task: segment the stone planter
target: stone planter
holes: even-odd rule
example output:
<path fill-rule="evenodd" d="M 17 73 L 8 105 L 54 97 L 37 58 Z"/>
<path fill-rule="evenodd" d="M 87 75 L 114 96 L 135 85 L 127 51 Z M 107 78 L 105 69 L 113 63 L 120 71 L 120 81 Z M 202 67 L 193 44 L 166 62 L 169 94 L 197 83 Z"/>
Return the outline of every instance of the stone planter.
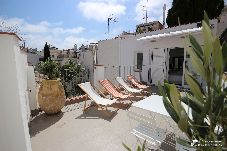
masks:
<path fill-rule="evenodd" d="M 47 114 L 54 114 L 60 112 L 63 107 L 65 104 L 66 99 L 64 90 L 63 86 L 60 81 L 61 80 L 43 80 L 40 86 L 38 94 L 38 102 L 41 109 L 42 110 Z"/>

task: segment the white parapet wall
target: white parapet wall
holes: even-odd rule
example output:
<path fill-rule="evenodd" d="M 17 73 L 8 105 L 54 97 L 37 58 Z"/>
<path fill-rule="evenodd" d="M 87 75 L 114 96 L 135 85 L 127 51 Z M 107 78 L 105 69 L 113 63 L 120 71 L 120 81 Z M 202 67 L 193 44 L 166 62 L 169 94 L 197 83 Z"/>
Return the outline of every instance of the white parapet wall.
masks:
<path fill-rule="evenodd" d="M 36 94 L 37 94 L 36 85 L 35 78 L 34 67 L 32 66 L 28 66 L 27 69 L 27 78 L 28 84 L 27 82 L 28 86 L 28 94 L 29 102 L 30 110 L 34 110 L 38 108 Z"/>
<path fill-rule="evenodd" d="M 28 125 L 28 115 L 26 103 L 27 101 L 26 95 L 27 79 L 26 75 L 27 75 L 24 57 L 25 59 L 26 55 L 22 53 L 19 48 L 19 39 L 16 34 L 8 33 L 0 33 L 0 72 L 1 70 L 0 79 L 0 120 L 1 118 L 0 127 L 0 151 L 31 151 L 31 145 L 29 132 Z"/>

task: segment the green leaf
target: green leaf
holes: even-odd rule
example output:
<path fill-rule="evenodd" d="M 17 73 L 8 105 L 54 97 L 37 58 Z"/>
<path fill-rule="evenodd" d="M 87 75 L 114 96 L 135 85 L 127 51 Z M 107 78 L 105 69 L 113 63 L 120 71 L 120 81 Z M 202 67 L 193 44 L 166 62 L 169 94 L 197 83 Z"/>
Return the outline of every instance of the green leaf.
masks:
<path fill-rule="evenodd" d="M 204 61 L 205 67 L 209 66 L 210 64 L 210 59 L 212 47 L 212 33 L 210 28 L 208 24 L 204 21 L 202 21 L 202 25 L 203 29 L 202 27 L 204 42 Z"/>
<path fill-rule="evenodd" d="M 191 48 L 188 48 L 187 51 L 190 55 L 190 58 L 193 69 L 194 67 L 194 72 L 198 73 L 199 74 L 205 79 L 206 79 L 205 68 L 204 70 L 203 62 L 202 62 Z"/>
<path fill-rule="evenodd" d="M 227 104 L 225 104 L 223 108 L 223 109 L 222 113 L 221 113 L 224 118 L 226 118 L 227 121 Z M 227 102 L 226 101 L 226 103 L 227 103 Z"/>
<path fill-rule="evenodd" d="M 223 63 L 222 52 L 220 43 L 219 38 L 216 37 L 214 40 L 213 45 L 212 53 L 213 63 L 215 67 L 217 74 L 221 77 L 222 77 L 223 71 Z"/>
<path fill-rule="evenodd" d="M 165 82 L 163 87 L 168 98 L 170 98 L 170 84 L 166 83 Z M 170 101 L 171 101 L 171 100 L 170 99 Z"/>
<path fill-rule="evenodd" d="M 158 83 L 158 87 L 159 91 L 162 95 L 164 97 L 170 97 L 168 96 L 169 90 L 168 88 L 167 90 L 167 86 L 170 85 L 168 83 L 164 83 L 163 87 L 159 81 Z"/>
<path fill-rule="evenodd" d="M 174 109 L 177 113 L 180 119 L 178 122 L 178 125 L 180 129 L 184 132 L 187 132 L 188 128 L 188 117 L 186 112 L 180 103 L 180 97 L 179 92 L 174 84 L 171 84 L 170 87 L 170 98 L 172 102 Z"/>
<path fill-rule="evenodd" d="M 122 143 L 125 148 L 129 151 L 131 151 L 131 150 L 126 144 Z"/>
<path fill-rule="evenodd" d="M 215 100 L 215 104 L 214 111 L 217 116 L 220 112 L 222 112 L 224 105 L 224 101 L 225 95 L 221 95 L 217 97 L 213 100 Z"/>
<path fill-rule="evenodd" d="M 142 146 L 142 151 L 145 151 L 145 147 L 146 141 L 145 139 Z"/>
<path fill-rule="evenodd" d="M 203 55 L 203 51 L 200 45 L 197 41 L 193 36 L 189 34 L 189 39 L 193 49 L 194 49 L 194 51 L 198 57 L 202 60 Z"/>
<path fill-rule="evenodd" d="M 164 88 L 164 86 L 161 86 L 160 81 L 158 84 L 159 91 L 160 93 L 163 97 L 163 103 L 167 111 L 172 118 L 177 124 L 179 120 L 179 117 L 176 111 L 172 105 L 170 99 L 169 101 L 169 97 L 165 94 L 167 93 Z M 168 93 L 170 93 L 169 90 L 168 88 Z"/>
<path fill-rule="evenodd" d="M 176 137 L 176 142 L 186 147 L 193 148 L 191 145 L 190 146 L 188 141 L 183 139 L 179 137 Z"/>
<path fill-rule="evenodd" d="M 188 116 L 184 109 L 182 109 L 180 113 L 180 119 L 178 123 L 179 128 L 184 132 L 186 133 L 188 130 Z"/>
<path fill-rule="evenodd" d="M 191 91 L 196 98 L 201 102 L 203 103 L 204 102 L 203 95 L 204 97 L 204 93 L 198 82 L 196 81 L 194 77 L 193 77 L 187 73 L 186 72 L 185 77 L 186 81 L 189 86 Z"/>
<path fill-rule="evenodd" d="M 170 87 L 170 99 L 172 103 L 174 108 L 178 114 L 179 115 L 180 115 L 181 109 L 181 105 L 179 101 L 180 100 L 179 97 L 179 92 L 174 84 L 171 84 Z"/>
<path fill-rule="evenodd" d="M 192 109 L 192 114 L 193 120 L 196 125 L 202 125 L 202 124 L 204 121 L 204 117 L 200 114 L 199 114 L 193 110 Z"/>
<path fill-rule="evenodd" d="M 207 14 L 205 10 L 204 12 L 204 20 L 208 26 L 210 26 L 209 19 L 208 15 Z"/>
<path fill-rule="evenodd" d="M 205 105 L 201 102 L 197 100 L 199 99 L 197 99 L 193 96 L 189 94 L 185 95 L 187 96 L 181 97 L 181 101 L 188 105 L 190 108 L 199 114 L 202 113 L 204 106 Z"/>
<path fill-rule="evenodd" d="M 163 97 L 163 103 L 167 111 L 173 120 L 177 123 L 178 123 L 180 119 L 179 116 L 174 108 L 171 104 L 170 101 L 166 100 L 168 99 Z"/>
<path fill-rule="evenodd" d="M 137 148 L 137 151 L 141 151 L 141 147 L 139 145 Z"/>

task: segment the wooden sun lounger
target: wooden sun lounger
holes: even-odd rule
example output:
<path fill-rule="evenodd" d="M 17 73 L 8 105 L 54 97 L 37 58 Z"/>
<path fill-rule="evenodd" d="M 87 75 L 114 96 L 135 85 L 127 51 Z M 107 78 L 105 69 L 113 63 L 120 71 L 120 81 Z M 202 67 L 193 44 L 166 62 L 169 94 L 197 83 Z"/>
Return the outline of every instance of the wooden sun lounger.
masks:
<path fill-rule="evenodd" d="M 128 94 L 127 94 L 123 92 L 110 82 L 109 80 L 105 79 L 104 80 L 100 80 L 99 82 L 105 89 L 110 95 L 119 100 L 120 99 L 128 99 L 132 102 L 131 103 L 133 102 L 128 98 L 132 95 Z"/>
<path fill-rule="evenodd" d="M 98 107 L 107 112 L 104 112 L 110 117 L 114 114 L 109 114 L 107 107 L 113 104 L 118 100 L 114 99 L 112 100 L 105 98 L 101 97 L 94 89 L 91 84 L 90 82 L 86 82 L 84 83 L 78 84 L 78 85 L 86 94 L 86 99 L 84 105 L 84 110 L 82 111 L 86 111 L 90 106 L 86 107 L 87 103 L 87 100 L 88 96 L 93 102 L 95 102 Z M 116 111 L 120 109 L 118 109 L 114 112 L 118 112 Z"/>
<path fill-rule="evenodd" d="M 132 75 L 128 75 L 127 78 L 132 84 L 134 86 L 140 89 L 146 89 L 150 87 L 146 85 L 145 85 L 140 82 Z"/>
<path fill-rule="evenodd" d="M 116 80 L 124 89 L 130 93 L 138 93 L 142 95 L 141 91 L 142 93 L 142 89 L 136 89 L 129 86 L 127 84 L 122 77 L 117 77 Z"/>

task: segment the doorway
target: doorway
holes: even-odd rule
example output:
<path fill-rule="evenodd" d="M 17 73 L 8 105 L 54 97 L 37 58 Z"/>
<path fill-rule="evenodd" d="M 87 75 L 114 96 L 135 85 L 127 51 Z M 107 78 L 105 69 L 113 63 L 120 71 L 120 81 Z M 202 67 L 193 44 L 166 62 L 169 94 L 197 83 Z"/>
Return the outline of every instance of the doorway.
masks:
<path fill-rule="evenodd" d="M 175 47 L 175 48 L 170 49 L 169 54 L 169 64 L 168 79 L 169 83 L 173 83 L 177 85 L 182 85 L 183 68 L 184 58 L 184 48 Z"/>

